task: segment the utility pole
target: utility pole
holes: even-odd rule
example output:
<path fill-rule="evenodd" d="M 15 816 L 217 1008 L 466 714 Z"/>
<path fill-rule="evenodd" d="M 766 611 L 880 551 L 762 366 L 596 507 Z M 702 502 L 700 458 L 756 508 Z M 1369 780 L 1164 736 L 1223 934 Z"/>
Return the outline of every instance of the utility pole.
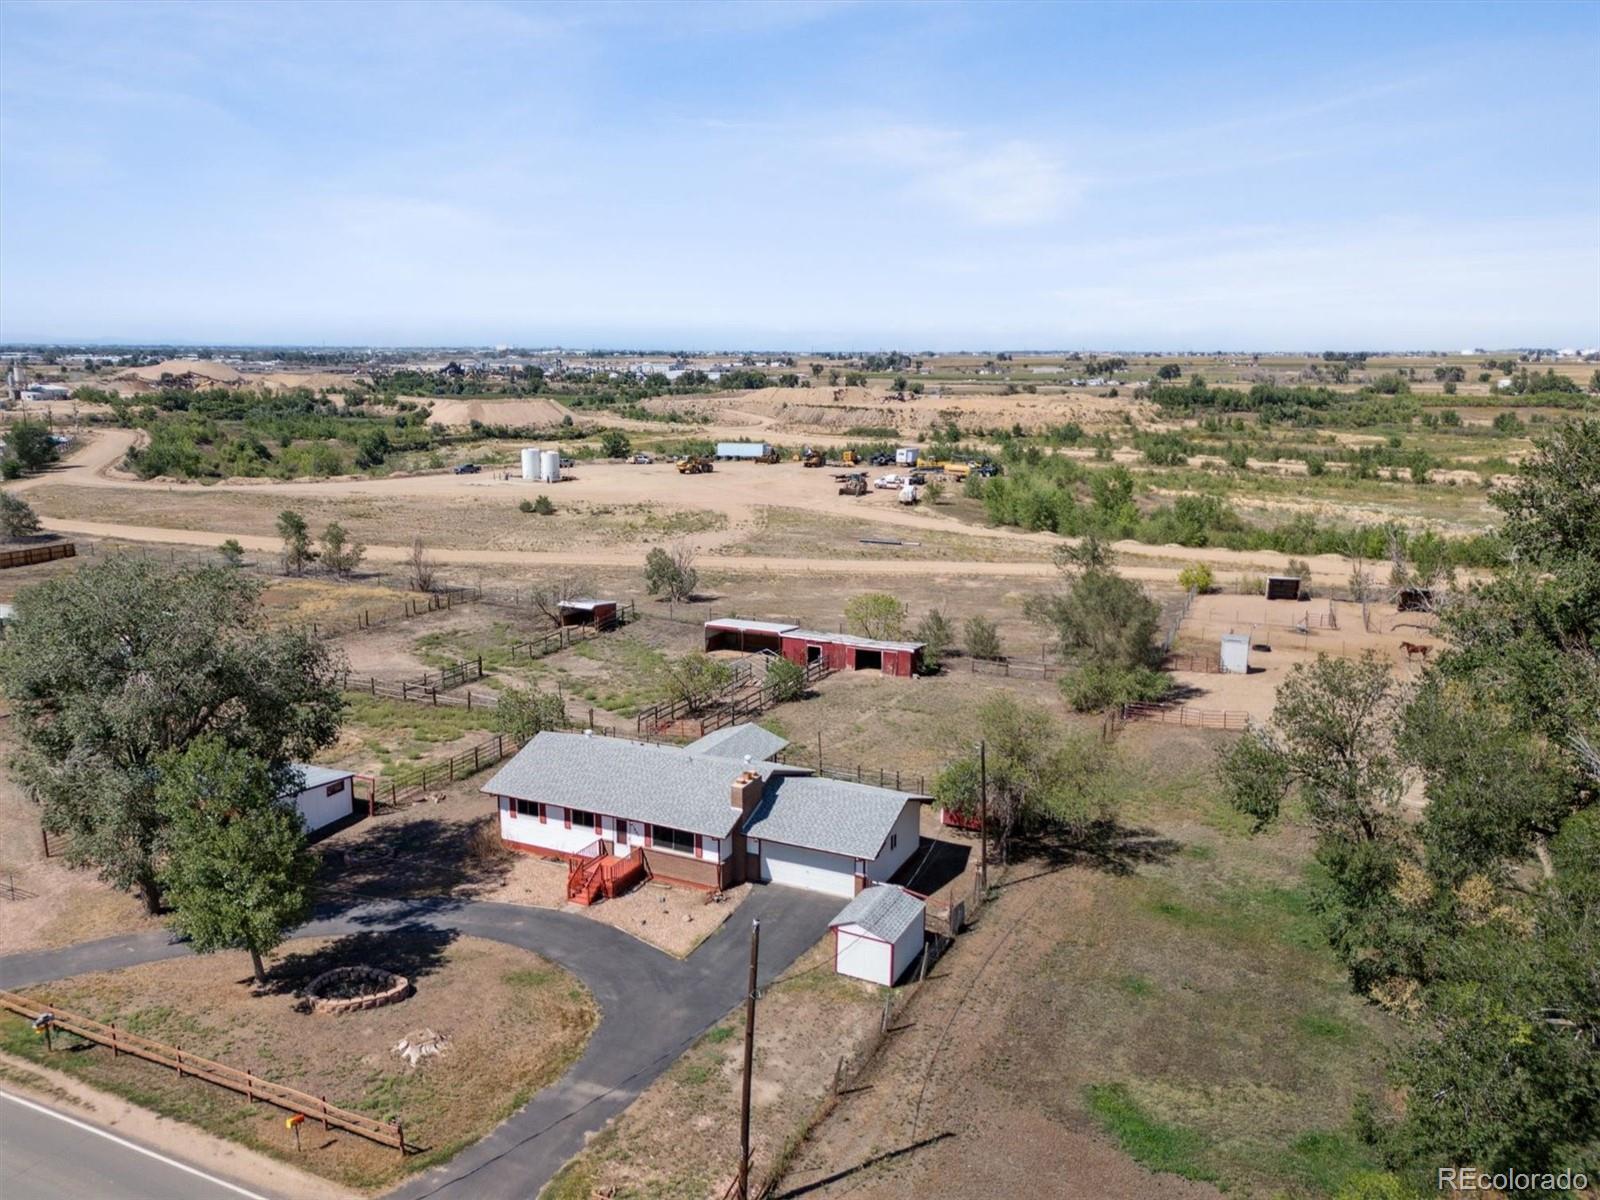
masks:
<path fill-rule="evenodd" d="M 749 1200 L 750 1132 L 750 1113 L 759 945 L 760 920 L 753 920 L 751 927 L 745 1019 L 740 1129 L 740 1156 L 737 1185 L 738 1200 Z"/>
<path fill-rule="evenodd" d="M 982 891 L 986 898 L 988 887 L 987 865 L 988 861 L 987 804 L 986 741 L 980 741 L 980 859 L 979 872 Z"/>

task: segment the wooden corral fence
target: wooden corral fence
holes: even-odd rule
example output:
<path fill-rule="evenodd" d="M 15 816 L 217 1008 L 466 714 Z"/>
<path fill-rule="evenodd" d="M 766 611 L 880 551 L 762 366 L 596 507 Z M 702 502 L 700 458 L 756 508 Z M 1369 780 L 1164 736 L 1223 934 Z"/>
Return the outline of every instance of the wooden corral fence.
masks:
<path fill-rule="evenodd" d="M 77 557 L 77 547 L 75 542 L 56 542 L 48 544 L 10 550 L 0 551 L 0 570 L 43 563 L 65 558 Z"/>
<path fill-rule="evenodd" d="M 1169 653 L 1163 663 L 1164 669 L 1171 671 L 1180 671 L 1192 673 L 1221 673 L 1220 654 L 1190 653 Z"/>
<path fill-rule="evenodd" d="M 402 680 L 383 680 L 370 676 L 357 676 L 345 671 L 342 690 L 364 692 L 377 697 L 427 703 L 437 706 L 441 703 L 471 709 L 475 707 L 494 707 L 494 696 L 480 694 L 476 705 L 469 690 L 464 697 L 447 694 L 450 690 L 485 677 L 481 657 L 471 660 L 462 660 L 420 677 Z"/>
<path fill-rule="evenodd" d="M 563 625 L 528 641 L 517 643 L 510 648 L 511 657 L 525 656 L 531 659 L 537 659 L 620 628 L 637 619 L 633 600 L 618 605 L 615 616 L 591 624 Z"/>
<path fill-rule="evenodd" d="M 94 1020 L 35 999 L 0 990 L 0 1007 L 37 1024 L 48 1014 L 47 1029 L 66 1033 L 111 1049 L 114 1057 L 127 1054 L 175 1071 L 180 1078 L 187 1076 L 242 1094 L 251 1104 L 260 1101 L 322 1123 L 323 1129 L 339 1128 L 407 1154 L 402 1122 L 383 1122 L 355 1111 L 329 1104 L 324 1096 L 315 1096 L 232 1067 Z"/>
<path fill-rule="evenodd" d="M 758 716 L 779 703 L 777 690 L 763 680 L 757 681 L 750 670 L 742 676 L 737 676 L 718 690 L 707 695 L 660 702 L 640 711 L 636 717 L 636 730 L 640 735 L 660 733 L 671 727 L 697 737 Z M 809 686 L 831 674 L 831 668 L 818 659 L 805 664 L 802 672 L 803 686 Z M 680 728 L 685 724 L 692 726 L 688 731 Z"/>
<path fill-rule="evenodd" d="M 354 800 L 367 803 L 372 809 L 381 804 L 394 805 L 421 795 L 429 789 L 466 779 L 516 753 L 524 743 L 501 733 L 447 758 L 400 767 L 393 775 L 378 777 L 357 777 Z"/>
<path fill-rule="evenodd" d="M 448 588 L 414 597 L 407 597 L 401 605 L 395 608 L 380 610 L 375 615 L 372 609 L 366 608 L 346 619 L 334 621 L 312 621 L 309 627 L 314 637 L 332 637 L 385 624 L 414 618 L 438 611 L 446 611 L 460 605 L 473 602 L 478 598 L 474 588 Z"/>
<path fill-rule="evenodd" d="M 1010 657 L 995 659 L 988 659 L 969 657 L 969 673 L 1049 679 L 1058 677 L 1064 668 L 1060 665 L 1043 659 L 1026 659 Z"/>
<path fill-rule="evenodd" d="M 1249 714 L 1241 711 L 1208 709 L 1187 705 L 1172 705 L 1157 703 L 1131 703 L 1120 706 L 1119 715 L 1123 723 L 1142 720 L 1191 727 L 1242 731 L 1249 726 Z"/>

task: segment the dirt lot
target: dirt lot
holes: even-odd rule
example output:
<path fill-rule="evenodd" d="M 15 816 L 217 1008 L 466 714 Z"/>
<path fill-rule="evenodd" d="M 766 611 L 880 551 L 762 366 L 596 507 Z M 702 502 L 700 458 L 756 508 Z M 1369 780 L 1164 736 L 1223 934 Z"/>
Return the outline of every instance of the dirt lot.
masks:
<path fill-rule="evenodd" d="M 25 1022 L 9 1016 L 0 1022 L 0 1045 L 13 1054 L 44 1062 L 100 1088 L 135 1097 L 144 1105 L 352 1187 L 376 1187 L 440 1161 L 478 1138 L 540 1088 L 560 1076 L 581 1051 L 598 1018 L 593 1001 L 574 977 L 535 954 L 419 926 L 386 933 L 289 941 L 271 957 L 269 989 L 257 998 L 247 986 L 248 966 L 237 953 L 185 958 L 68 979 L 32 990 L 58 1005 L 236 1066 L 384 1119 L 398 1117 L 421 1151 L 402 1162 L 393 1150 L 337 1130 L 302 1129 L 303 1152 L 297 1154 L 278 1109 L 246 1105 L 234 1093 L 95 1047 L 48 1052 Z M 412 978 L 416 993 L 397 1004 L 345 1017 L 298 1012 L 296 992 L 315 975 L 333 966 L 362 963 L 382 966 Z M 393 1051 L 399 1041 L 424 1029 L 447 1036 L 446 1050 L 412 1068 Z"/>
<path fill-rule="evenodd" d="M 1308 909 L 1305 843 L 1293 830 L 1252 840 L 1194 767 L 1210 758 L 1214 740 L 1197 732 L 1131 727 L 1121 737 L 1131 773 L 1121 827 L 1085 850 L 1052 852 L 1014 864 L 973 931 L 945 958 L 903 1017 L 888 1049 L 796 1155 L 775 1194 L 899 1200 L 930 1195 L 1040 1194 L 1089 1200 L 1164 1195 L 1327 1196 L 1366 1161 L 1346 1127 L 1355 1094 L 1379 1082 L 1377 1062 L 1390 1030 L 1379 1014 L 1350 995 Z"/>

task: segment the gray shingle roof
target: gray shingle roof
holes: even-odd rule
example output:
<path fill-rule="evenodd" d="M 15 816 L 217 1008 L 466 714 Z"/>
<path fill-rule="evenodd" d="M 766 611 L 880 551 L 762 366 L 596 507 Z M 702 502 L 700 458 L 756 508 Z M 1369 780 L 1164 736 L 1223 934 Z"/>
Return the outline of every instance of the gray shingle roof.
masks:
<path fill-rule="evenodd" d="M 893 944 L 910 926 L 924 919 L 925 902 L 898 886 L 881 884 L 868 887 L 859 892 L 830 923 L 830 928 L 850 924 L 857 925 L 873 936 Z"/>
<path fill-rule="evenodd" d="M 707 735 L 685 747 L 687 752 L 742 760 L 747 754 L 755 763 L 770 759 L 789 745 L 788 740 L 755 724 L 743 723 L 721 729 Z"/>
<path fill-rule="evenodd" d="M 747 835 L 780 843 L 871 860 L 876 857 L 907 801 L 917 798 L 904 792 L 812 776 L 774 776 L 768 779 L 761 800 L 744 826 Z"/>
<path fill-rule="evenodd" d="M 691 753 L 680 747 L 652 745 L 615 738 L 569 733 L 541 732 L 483 786 L 483 792 L 526 800 L 575 807 L 715 837 L 728 836 L 740 814 L 730 803 L 732 782 L 748 767 L 742 760 Z M 766 777 L 782 768 L 770 763 L 756 763 L 749 768 Z"/>

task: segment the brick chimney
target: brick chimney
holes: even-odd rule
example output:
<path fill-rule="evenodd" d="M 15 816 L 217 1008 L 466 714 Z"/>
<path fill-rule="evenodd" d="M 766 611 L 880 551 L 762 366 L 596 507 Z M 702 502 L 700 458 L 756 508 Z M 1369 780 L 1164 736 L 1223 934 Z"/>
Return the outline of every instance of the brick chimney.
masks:
<path fill-rule="evenodd" d="M 763 780 L 759 772 L 752 770 L 745 770 L 731 784 L 730 802 L 732 807 L 740 813 L 742 817 L 747 817 L 760 801 L 763 789 Z"/>

